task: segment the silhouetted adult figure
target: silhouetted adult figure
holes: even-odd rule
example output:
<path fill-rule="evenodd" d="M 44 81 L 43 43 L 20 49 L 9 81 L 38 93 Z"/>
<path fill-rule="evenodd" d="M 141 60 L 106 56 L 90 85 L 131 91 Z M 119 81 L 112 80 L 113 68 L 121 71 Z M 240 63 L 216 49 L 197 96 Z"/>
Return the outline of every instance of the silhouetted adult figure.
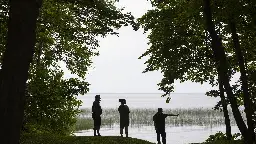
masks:
<path fill-rule="evenodd" d="M 129 115 L 130 111 L 128 106 L 126 105 L 124 104 L 126 104 L 126 100 L 124 99 L 119 99 L 119 102 L 121 102 L 121 104 L 118 109 L 118 110 L 120 114 L 120 133 L 123 138 L 123 130 L 125 127 L 125 131 L 126 137 L 128 137 L 128 133 L 129 119 Z"/>
<path fill-rule="evenodd" d="M 100 95 L 96 95 L 95 97 L 95 101 L 93 102 L 92 111 L 92 117 L 94 121 L 94 136 L 96 136 L 96 130 L 99 137 L 100 136 L 101 136 L 99 132 L 101 124 L 101 118 L 102 110 L 100 105 L 100 101 L 101 101 Z"/>
<path fill-rule="evenodd" d="M 165 144 L 166 144 L 166 139 L 165 124 L 165 118 L 168 116 L 178 116 L 179 114 L 176 115 L 172 114 L 163 114 L 163 112 L 162 108 L 158 108 L 158 111 L 153 117 L 154 124 L 157 135 L 157 138 L 158 144 L 161 144 L 160 139 L 160 134 L 162 138 L 162 143 Z"/>

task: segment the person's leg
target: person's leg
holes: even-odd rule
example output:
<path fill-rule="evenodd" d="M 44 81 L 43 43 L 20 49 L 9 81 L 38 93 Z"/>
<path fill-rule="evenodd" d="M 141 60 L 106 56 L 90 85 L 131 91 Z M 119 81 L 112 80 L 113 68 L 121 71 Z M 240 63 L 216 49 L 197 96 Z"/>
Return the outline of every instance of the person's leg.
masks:
<path fill-rule="evenodd" d="M 99 130 L 100 130 L 101 122 L 101 117 L 98 118 L 98 123 L 97 132 L 98 136 L 101 136 Z"/>
<path fill-rule="evenodd" d="M 128 126 L 125 126 L 125 132 L 127 138 L 128 136 Z"/>
<path fill-rule="evenodd" d="M 160 133 L 159 132 L 155 132 L 157 133 L 157 138 L 158 144 L 161 144 L 160 139 Z"/>
<path fill-rule="evenodd" d="M 94 123 L 94 129 L 93 127 L 94 132 L 94 136 L 96 136 L 96 119 L 93 119 Z"/>
<path fill-rule="evenodd" d="M 97 116 L 94 120 L 94 136 L 96 136 L 98 135 L 99 136 L 101 136 L 99 132 L 100 126 L 100 118 L 98 117 Z M 97 133 L 97 135 L 96 135 L 96 131 Z"/>
<path fill-rule="evenodd" d="M 98 136 L 101 136 L 99 132 L 99 128 L 98 127 L 97 132 Z"/>
<path fill-rule="evenodd" d="M 165 144 L 166 144 L 166 132 L 162 132 L 161 134 L 162 138 L 162 143 Z"/>
<path fill-rule="evenodd" d="M 124 127 L 120 126 L 120 134 L 122 138 L 123 136 L 123 128 Z"/>

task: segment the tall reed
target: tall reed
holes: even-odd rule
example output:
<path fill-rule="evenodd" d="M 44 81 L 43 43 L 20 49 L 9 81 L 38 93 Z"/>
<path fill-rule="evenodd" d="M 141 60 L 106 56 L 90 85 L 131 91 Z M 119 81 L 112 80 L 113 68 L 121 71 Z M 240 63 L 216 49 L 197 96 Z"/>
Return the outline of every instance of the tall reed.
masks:
<path fill-rule="evenodd" d="M 191 125 L 207 126 L 211 127 L 219 125 L 224 125 L 224 119 L 223 114 L 222 112 L 211 109 L 201 108 L 193 108 L 189 109 L 167 109 L 162 113 L 171 114 L 179 114 L 178 118 L 174 116 L 172 117 L 167 117 L 166 120 L 166 125 L 175 126 L 193 126 Z M 153 126 L 153 116 L 157 111 L 157 109 L 131 109 L 130 118 L 130 126 L 133 127 L 138 127 L 146 125 L 147 126 Z M 79 130 L 90 129 L 93 127 L 93 121 L 91 117 L 91 109 L 82 109 L 82 111 L 79 116 L 78 115 L 77 122 L 75 128 L 75 130 Z M 106 127 L 111 127 L 114 125 L 119 125 L 119 114 L 117 110 L 118 109 L 110 108 L 108 109 L 103 109 L 102 118 L 102 125 Z M 233 116 L 231 111 L 229 111 L 229 113 L 231 121 L 231 125 L 235 125 L 236 124 Z"/>

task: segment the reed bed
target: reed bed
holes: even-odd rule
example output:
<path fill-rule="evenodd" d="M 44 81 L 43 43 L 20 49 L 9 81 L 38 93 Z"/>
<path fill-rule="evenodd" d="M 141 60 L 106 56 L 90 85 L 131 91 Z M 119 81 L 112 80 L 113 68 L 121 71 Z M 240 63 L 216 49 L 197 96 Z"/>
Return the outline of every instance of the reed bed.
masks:
<path fill-rule="evenodd" d="M 193 108 L 189 109 L 167 109 L 162 113 L 171 114 L 179 114 L 178 118 L 174 116 L 172 117 L 167 117 L 166 120 L 166 125 L 175 126 L 195 126 L 193 125 L 202 126 L 207 126 L 211 127 L 216 126 L 223 125 L 225 124 L 223 114 L 223 112 L 217 111 L 212 109 L 202 108 Z M 130 118 L 130 126 L 132 127 L 149 126 L 153 126 L 153 118 L 152 120 L 153 115 L 157 112 L 157 109 L 131 109 Z M 118 109 L 110 108 L 108 109 L 103 109 L 102 118 L 102 125 L 105 127 L 112 127 L 115 125 L 119 125 L 119 114 L 117 110 Z M 82 130 L 89 129 L 93 128 L 93 121 L 91 117 L 91 109 L 82 109 L 82 111 L 79 116 L 78 115 L 77 122 L 75 128 L 75 130 Z M 231 111 L 229 111 L 230 121 L 231 119 L 231 125 L 235 125 L 236 124 L 233 116 Z"/>

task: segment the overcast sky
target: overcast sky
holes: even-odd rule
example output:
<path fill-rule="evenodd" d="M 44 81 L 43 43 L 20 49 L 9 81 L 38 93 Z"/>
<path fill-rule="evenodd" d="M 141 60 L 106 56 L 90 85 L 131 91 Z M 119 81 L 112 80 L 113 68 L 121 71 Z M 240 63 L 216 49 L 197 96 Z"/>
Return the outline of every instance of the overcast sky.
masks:
<path fill-rule="evenodd" d="M 138 57 L 146 51 L 149 47 L 147 44 L 147 35 L 142 33 L 144 32 L 140 29 L 139 31 L 135 31 L 130 27 L 124 27 L 119 30 L 119 37 L 115 36 L 108 36 L 100 41 L 100 49 L 99 47 L 100 56 L 94 57 L 93 60 L 93 68 L 89 70 L 89 73 L 87 77 L 87 81 L 91 84 L 89 93 L 159 93 L 157 84 L 161 81 L 162 77 L 161 73 L 157 71 L 156 72 L 142 73 L 142 71 L 147 67 L 144 64 L 146 58 L 140 60 Z M 143 15 L 147 10 L 151 8 L 150 2 L 146 0 L 121 0 L 118 4 L 119 8 L 121 6 L 125 7 L 125 11 L 129 11 L 137 18 Z M 206 84 L 202 85 L 197 83 L 188 82 L 180 84 L 179 82 L 175 82 L 175 93 L 204 93 L 209 90 L 212 89 L 210 85 Z"/>

